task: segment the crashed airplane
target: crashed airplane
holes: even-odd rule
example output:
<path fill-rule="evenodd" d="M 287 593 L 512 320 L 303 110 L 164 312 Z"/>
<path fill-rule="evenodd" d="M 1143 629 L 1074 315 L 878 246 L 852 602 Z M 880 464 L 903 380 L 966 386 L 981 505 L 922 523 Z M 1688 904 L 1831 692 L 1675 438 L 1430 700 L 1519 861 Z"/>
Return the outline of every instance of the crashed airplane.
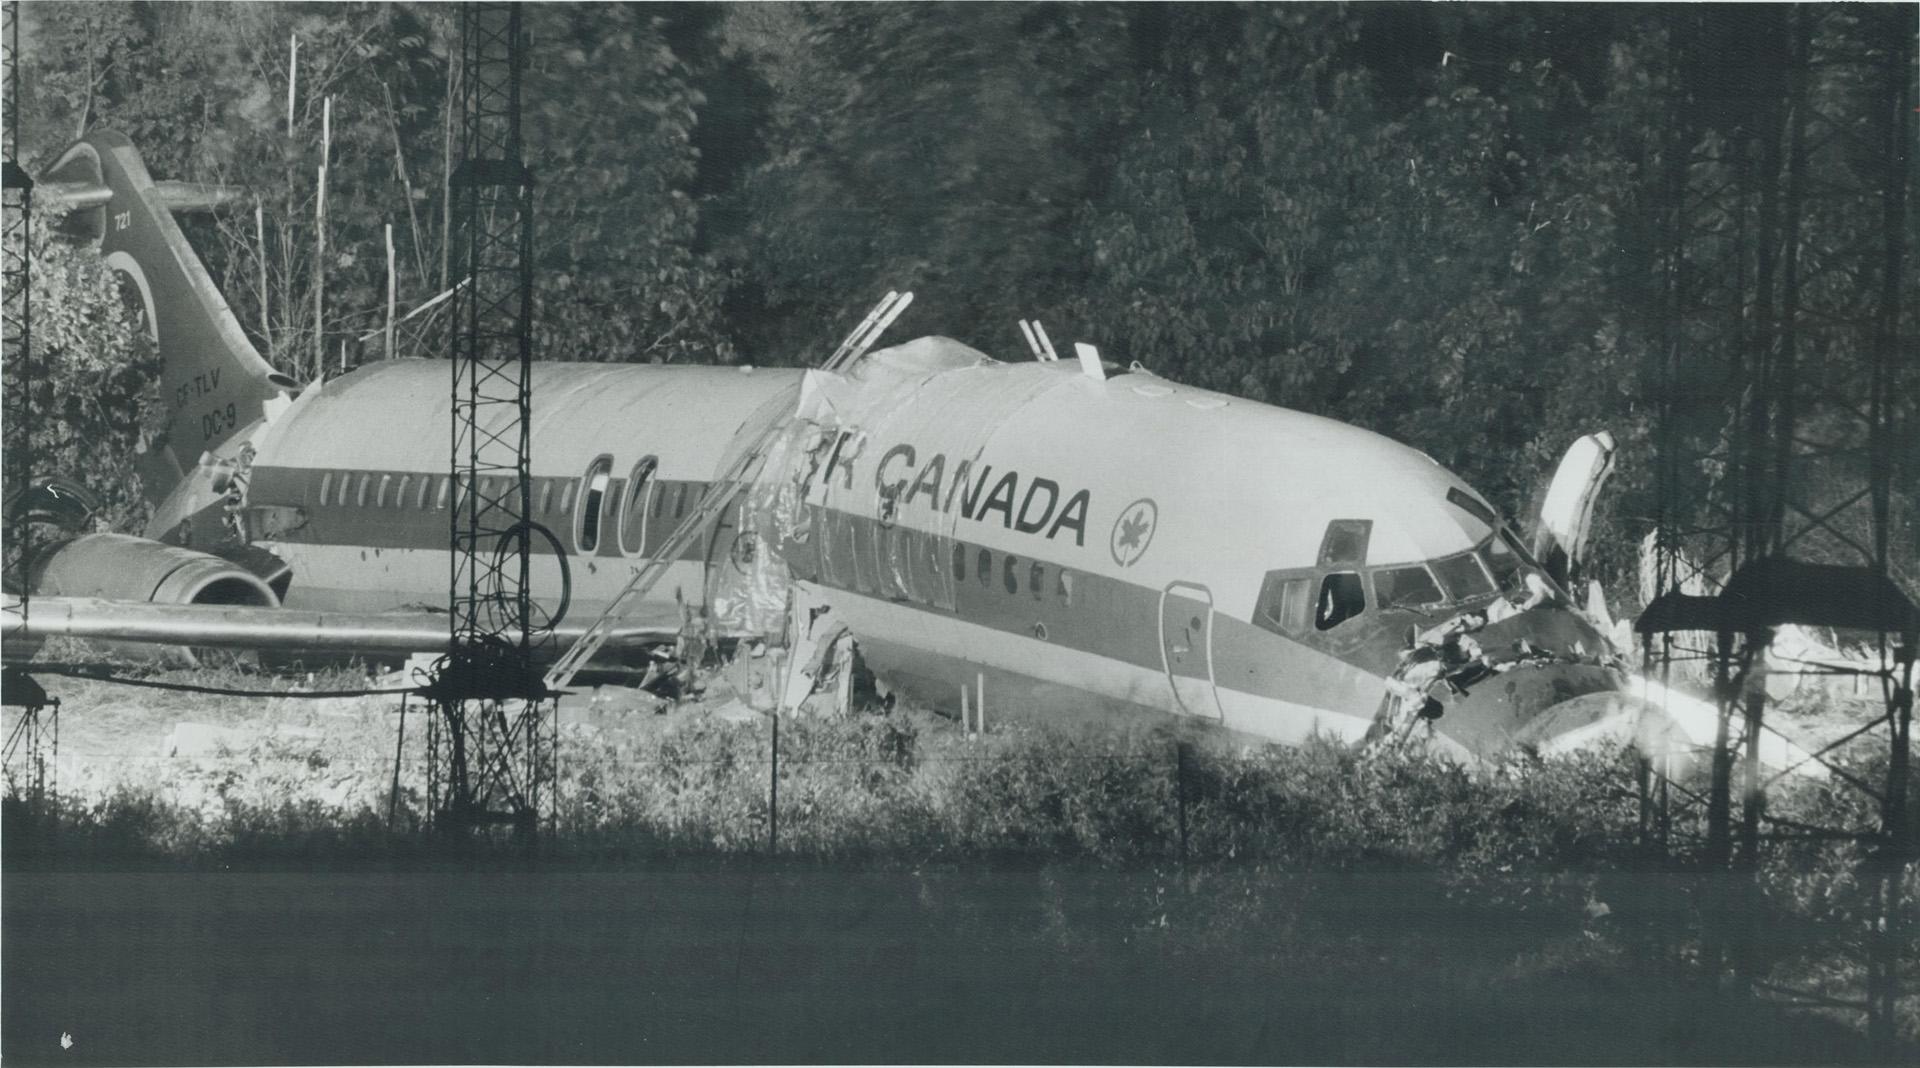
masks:
<path fill-rule="evenodd" d="M 1024 326 L 1037 358 L 1005 363 L 941 336 L 872 351 L 837 371 L 538 362 L 533 386 L 531 514 L 553 537 L 535 540 L 531 580 L 562 641 L 585 628 L 750 448 L 765 451 L 750 476 L 716 488 L 731 504 L 615 629 L 615 646 L 664 641 L 683 625 L 682 602 L 703 605 L 717 634 L 791 647 L 799 671 L 833 635 L 849 635 L 881 682 L 939 711 L 990 699 L 996 713 L 1198 724 L 1285 744 L 1321 735 L 1357 742 L 1412 733 L 1464 758 L 1647 733 L 1649 718 L 1607 640 L 1481 495 L 1421 452 L 1351 425 L 1111 368 L 1088 346 L 1062 361 L 1042 332 Z M 444 362 L 393 359 L 302 388 L 272 370 L 248 342 L 170 214 L 196 205 L 190 193 L 154 182 L 125 137 L 100 132 L 70 149 L 38 187 L 72 206 L 64 225 L 133 279 L 158 337 L 170 424 L 142 461 L 153 518 L 143 535 L 76 532 L 35 554 L 30 617 L 6 616 L 10 660 L 56 634 L 185 645 L 394 654 L 447 649 L 444 597 L 449 567 L 449 393 Z M 1548 549 L 1576 554 L 1611 441 L 1583 452 Z"/>

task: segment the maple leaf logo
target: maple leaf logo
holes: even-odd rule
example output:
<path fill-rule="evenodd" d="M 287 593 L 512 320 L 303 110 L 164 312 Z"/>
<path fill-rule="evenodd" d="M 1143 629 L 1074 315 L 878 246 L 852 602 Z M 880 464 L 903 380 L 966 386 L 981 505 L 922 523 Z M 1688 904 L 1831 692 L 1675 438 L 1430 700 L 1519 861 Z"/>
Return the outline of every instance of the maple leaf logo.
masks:
<path fill-rule="evenodd" d="M 1151 543 L 1157 519 L 1157 506 L 1150 498 L 1141 498 L 1123 509 L 1110 537 L 1110 548 L 1114 561 L 1122 567 L 1129 566 L 1143 555 Z"/>

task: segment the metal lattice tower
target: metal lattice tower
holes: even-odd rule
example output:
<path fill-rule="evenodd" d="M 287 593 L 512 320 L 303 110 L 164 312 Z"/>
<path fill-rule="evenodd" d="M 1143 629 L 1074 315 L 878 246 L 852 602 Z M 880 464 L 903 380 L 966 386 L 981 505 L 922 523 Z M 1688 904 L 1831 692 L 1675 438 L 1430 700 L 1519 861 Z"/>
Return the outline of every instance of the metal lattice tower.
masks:
<path fill-rule="evenodd" d="M 0 186 L 4 186 L 4 331 L 4 482 L 0 486 L 0 498 L 9 502 L 5 533 L 5 558 L 0 570 L 17 601 L 10 599 L 4 611 L 25 618 L 30 608 L 27 570 L 31 546 L 31 502 L 26 491 L 31 483 L 34 453 L 34 369 L 31 359 L 32 180 L 18 161 L 21 143 L 19 133 L 18 0 L 0 5 L 0 60 L 4 65 L 6 111 L 3 128 Z M 0 670 L 0 705 L 21 709 L 0 753 L 9 792 L 38 807 L 54 789 L 57 770 L 59 703 L 22 671 Z"/>
<path fill-rule="evenodd" d="M 530 511 L 529 466 L 532 332 L 532 176 L 524 164 L 519 117 L 524 45 L 520 7 L 511 3 L 467 3 L 461 10 L 461 156 L 452 178 L 455 258 L 468 275 L 453 297 L 451 368 L 450 652 L 430 689 L 439 713 L 430 719 L 429 802 L 434 818 L 453 830 L 504 826 L 531 833 L 544 813 L 553 774 L 555 704 L 532 665 L 537 630 L 529 587 Z"/>
<path fill-rule="evenodd" d="M 16 610 L 24 617 L 28 609 L 24 567 L 30 548 L 29 504 L 25 491 L 32 477 L 34 420 L 32 411 L 33 371 L 31 357 L 31 250 L 32 180 L 18 162 L 19 149 L 18 0 L 9 0 L 0 10 L 5 25 L 0 30 L 0 47 L 4 52 L 6 110 L 4 130 L 4 173 L 0 183 L 4 188 L 4 341 L 5 363 L 4 487 L 0 487 L 0 495 L 16 506 L 8 510 L 4 572 L 10 585 L 17 581 L 21 600 Z"/>
<path fill-rule="evenodd" d="M 21 708 L 21 712 L 0 748 L 0 769 L 4 774 L 7 794 L 38 811 L 57 790 L 60 700 L 49 695 L 31 676 L 13 668 L 0 669 L 0 706 Z"/>
<path fill-rule="evenodd" d="M 1914 119 L 1912 35 L 1890 18 L 1885 35 L 1835 33 L 1835 22 L 1880 15 L 1796 8 L 1781 19 L 1786 103 L 1759 120 L 1774 136 L 1706 145 L 1679 103 L 1667 134 L 1666 335 L 1655 370 L 1658 544 L 1654 593 L 1683 602 L 1688 581 L 1704 576 L 1706 590 L 1746 575 L 1783 574 L 1794 560 L 1819 563 L 1855 589 L 1891 593 L 1880 609 L 1872 665 L 1850 672 L 1873 683 L 1884 712 L 1812 755 L 1820 763 L 1847 742 L 1883 729 L 1889 748 L 1884 778 L 1873 786 L 1849 774 L 1843 781 L 1879 802 L 1877 827 L 1809 828 L 1771 817 L 1759 747 L 1766 731 L 1766 674 L 1848 674 L 1819 664 L 1804 672 L 1767 663 L 1774 627 L 1722 621 L 1719 631 L 1647 626 L 1647 667 L 1662 680 L 1682 660 L 1709 664 L 1719 716 L 1706 795 L 1692 815 L 1703 823 L 1703 868 L 1746 878 L 1709 878 L 1703 899 L 1703 959 L 1747 974 L 1759 932 L 1751 929 L 1760 858 L 1774 843 L 1812 834 L 1862 844 L 1860 879 L 1874 900 L 1865 943 L 1868 1032 L 1880 1049 L 1893 1050 L 1901 952 L 1912 904 L 1902 899 L 1902 874 L 1916 857 L 1916 829 L 1908 824 L 1914 650 L 1893 609 L 1905 563 L 1894 549 L 1893 490 L 1914 476 L 1912 389 L 1903 356 L 1914 339 L 1901 333 L 1908 314 L 1909 150 Z M 1878 200 L 1882 226 L 1850 232 L 1823 228 L 1828 204 Z M 1666 829 L 1674 820 L 1663 775 L 1656 793 L 1643 791 L 1642 827 Z M 1869 118 L 1824 114 L 1814 89 L 1864 102 Z M 1830 175 L 1835 159 L 1850 160 L 1849 181 Z M 1702 485 L 1699 472 L 1719 471 L 1718 485 Z M 1826 178 L 1812 173 L 1819 160 L 1830 162 Z"/>

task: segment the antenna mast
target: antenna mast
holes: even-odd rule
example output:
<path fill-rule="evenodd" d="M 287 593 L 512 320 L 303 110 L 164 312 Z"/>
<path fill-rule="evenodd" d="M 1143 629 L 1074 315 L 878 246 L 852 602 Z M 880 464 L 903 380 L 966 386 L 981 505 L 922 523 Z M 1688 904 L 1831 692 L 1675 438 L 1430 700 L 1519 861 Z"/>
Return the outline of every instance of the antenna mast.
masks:
<path fill-rule="evenodd" d="M 436 708 L 429 734 L 429 805 L 434 819 L 451 832 L 503 827 L 530 838 L 550 806 L 557 732 L 557 701 L 532 666 L 541 628 L 535 626 L 529 586 L 531 523 L 529 477 L 532 330 L 532 177 L 524 162 L 519 116 L 525 40 L 519 3 L 466 3 L 461 9 L 460 159 L 451 177 L 456 262 L 464 266 L 470 284 L 454 289 L 450 361 L 451 376 L 450 649 L 429 689 Z"/>

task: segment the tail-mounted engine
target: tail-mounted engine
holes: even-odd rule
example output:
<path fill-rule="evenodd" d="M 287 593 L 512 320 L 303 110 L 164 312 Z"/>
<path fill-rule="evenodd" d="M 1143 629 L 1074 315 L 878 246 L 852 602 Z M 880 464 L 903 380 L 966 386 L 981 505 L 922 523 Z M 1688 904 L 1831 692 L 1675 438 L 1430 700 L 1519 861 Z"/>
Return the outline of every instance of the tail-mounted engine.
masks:
<path fill-rule="evenodd" d="M 129 535 L 104 533 L 83 535 L 39 549 L 30 568 L 33 593 L 45 596 L 85 597 L 184 605 L 235 605 L 279 607 L 280 595 L 269 582 L 242 565 L 214 555 Z"/>

